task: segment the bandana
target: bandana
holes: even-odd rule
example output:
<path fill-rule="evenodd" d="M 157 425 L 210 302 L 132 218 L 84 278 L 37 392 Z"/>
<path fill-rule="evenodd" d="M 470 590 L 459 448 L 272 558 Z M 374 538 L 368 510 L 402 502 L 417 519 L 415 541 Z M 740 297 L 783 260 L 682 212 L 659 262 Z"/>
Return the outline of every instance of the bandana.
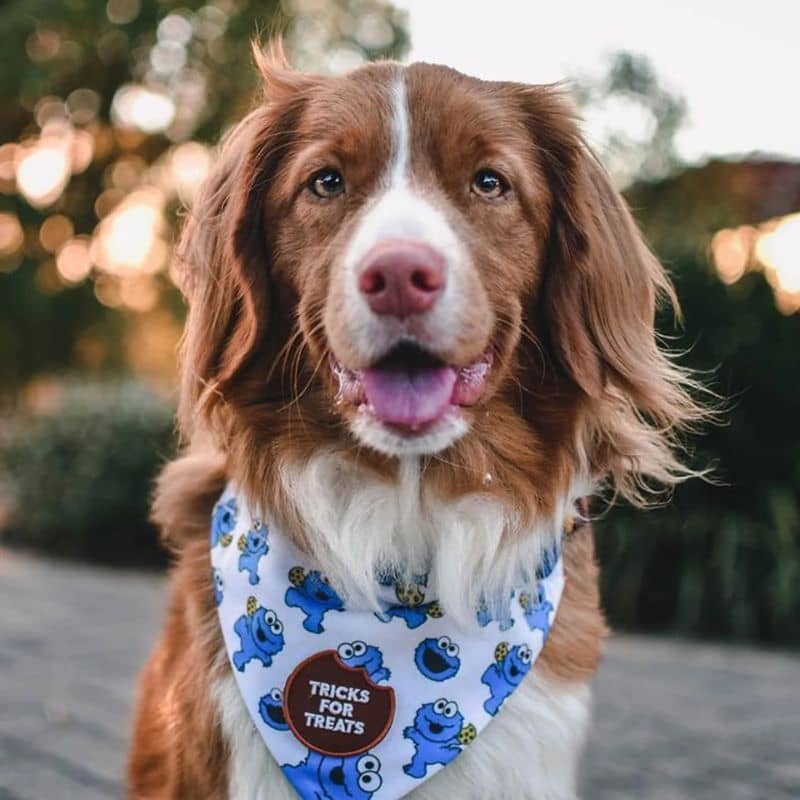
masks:
<path fill-rule="evenodd" d="M 472 628 L 454 627 L 436 601 L 426 596 L 427 577 L 419 574 L 410 583 L 390 574 L 377 575 L 381 612 L 348 609 L 320 571 L 266 517 L 252 516 L 242 497 L 229 485 L 214 508 L 211 526 L 211 554 L 213 591 L 228 655 L 242 696 L 260 736 L 301 799 L 322 800 L 394 800 L 405 795 L 459 756 L 502 709 L 503 703 L 524 680 L 543 645 L 557 610 L 564 583 L 563 567 L 558 546 L 546 554 L 538 571 L 503 603 L 479 606 Z"/>

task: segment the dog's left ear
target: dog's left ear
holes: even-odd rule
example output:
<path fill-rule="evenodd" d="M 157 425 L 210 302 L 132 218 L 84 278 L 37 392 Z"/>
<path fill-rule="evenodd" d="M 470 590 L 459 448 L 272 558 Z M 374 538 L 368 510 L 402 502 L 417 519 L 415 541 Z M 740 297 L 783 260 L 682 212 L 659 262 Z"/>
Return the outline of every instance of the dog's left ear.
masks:
<path fill-rule="evenodd" d="M 574 110 L 558 90 L 551 87 L 529 87 L 524 98 L 531 133 L 552 193 L 551 223 L 543 288 L 538 300 L 537 314 L 549 332 L 552 347 L 561 366 L 583 392 L 593 398 L 600 398 L 611 385 L 626 393 L 639 409 L 658 413 L 667 397 L 663 396 L 666 360 L 657 345 L 654 323 L 657 300 L 662 295 L 675 302 L 674 292 L 665 272 L 645 244 L 625 204 L 605 172 L 580 135 Z"/>
<path fill-rule="evenodd" d="M 528 306 L 529 322 L 545 344 L 553 364 L 589 401 L 580 437 L 593 474 L 604 480 L 610 476 L 612 485 L 632 503 L 645 506 L 658 485 L 667 487 L 700 473 L 682 463 L 676 434 L 714 416 L 714 408 L 706 409 L 694 397 L 710 398 L 707 390 L 660 348 L 654 321 L 658 302 L 664 298 L 679 313 L 674 289 L 661 265 L 647 247 L 620 194 L 581 137 L 574 108 L 556 87 L 516 87 L 531 141 L 532 152 L 549 185 L 549 202 L 540 204 L 549 211 L 549 229 L 540 287 Z"/>

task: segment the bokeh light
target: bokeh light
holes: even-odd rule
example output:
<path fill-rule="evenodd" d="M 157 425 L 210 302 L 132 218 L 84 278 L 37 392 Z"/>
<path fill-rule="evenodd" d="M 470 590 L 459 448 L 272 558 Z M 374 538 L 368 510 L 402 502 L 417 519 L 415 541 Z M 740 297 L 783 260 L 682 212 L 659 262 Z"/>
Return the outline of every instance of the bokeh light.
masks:
<path fill-rule="evenodd" d="M 0 272 L 10 271 L 18 266 L 20 253 L 24 243 L 24 231 L 17 216 L 12 213 L 2 212 L 0 216 Z"/>
<path fill-rule="evenodd" d="M 749 270 L 762 270 L 774 292 L 777 306 L 783 314 L 791 314 L 800 311 L 800 214 L 792 214 L 766 222 L 757 227 L 743 226 L 718 231 L 711 240 L 711 252 L 714 265 L 721 280 L 727 284 L 734 284 Z"/>
<path fill-rule="evenodd" d="M 112 118 L 114 122 L 124 128 L 134 128 L 146 133 L 151 134 L 162 132 L 167 129 L 175 117 L 176 110 L 174 101 L 168 94 L 142 85 L 132 84 L 127 84 L 120 87 L 115 94 L 112 104 Z"/>
<path fill-rule="evenodd" d="M 106 12 L 109 20 L 118 25 L 124 25 L 130 23 L 139 15 L 141 8 L 140 0 L 108 0 L 106 8 Z"/>
<path fill-rule="evenodd" d="M 716 233 L 712 240 L 711 246 L 716 267 L 720 278 L 725 284 L 733 284 L 741 278 L 747 268 L 750 258 L 752 243 L 751 236 L 742 228 L 722 230 Z"/>
<path fill-rule="evenodd" d="M 0 192 L 7 194 L 14 192 L 16 188 L 16 176 L 15 159 L 17 147 L 16 143 L 5 143 L 0 146 Z"/>
<path fill-rule="evenodd" d="M 79 88 L 72 91 L 68 96 L 66 102 L 66 107 L 70 116 L 72 123 L 76 125 L 85 125 L 91 122 L 96 116 L 100 107 L 101 99 L 98 93 L 92 89 L 84 88 Z"/>
<path fill-rule="evenodd" d="M 60 214 L 55 214 L 45 219 L 40 228 L 39 235 L 39 239 L 42 246 L 47 252 L 52 253 L 56 252 L 61 245 L 73 236 L 74 230 L 72 221 L 64 215 Z"/>
<path fill-rule="evenodd" d="M 71 168 L 72 174 L 79 174 L 86 170 L 92 162 L 94 153 L 94 137 L 87 130 L 76 130 L 71 135 L 71 145 L 70 150 Z"/>
<path fill-rule="evenodd" d="M 20 223 L 16 215 L 9 213 L 0 213 L 0 255 L 10 255 L 16 253 L 21 247 L 24 241 L 24 234 Z"/>
<path fill-rule="evenodd" d="M 60 248 L 56 257 L 56 267 L 60 276 L 68 283 L 78 283 L 88 277 L 92 264 L 88 237 L 79 237 L 69 240 Z"/>
<path fill-rule="evenodd" d="M 110 274 L 135 273 L 153 273 L 164 267 L 168 254 L 167 244 L 162 237 L 164 223 L 162 212 L 165 200 L 164 195 L 154 187 L 147 187 L 132 192 L 101 222 L 95 232 L 91 247 L 92 261 L 102 270 Z"/>
<path fill-rule="evenodd" d="M 755 255 L 766 270 L 774 272 L 780 288 L 791 293 L 800 292 L 800 214 L 794 214 L 780 219 L 772 230 L 764 233 L 759 237 L 755 250 Z"/>
<path fill-rule="evenodd" d="M 55 137 L 50 137 L 26 146 L 24 144 L 17 149 L 16 168 L 15 166 L 17 187 L 20 192 L 33 207 L 42 208 L 55 202 L 61 195 L 69 179 L 71 172 L 70 156 L 64 142 Z"/>
<path fill-rule="evenodd" d="M 209 148 L 197 142 L 187 142 L 173 148 L 168 154 L 169 176 L 171 185 L 177 193 L 182 202 L 189 204 L 194 198 L 196 193 L 209 171 L 212 163 L 212 156 Z"/>
<path fill-rule="evenodd" d="M 121 279 L 119 287 L 119 295 L 121 304 L 134 311 L 145 312 L 152 310 L 157 304 L 160 298 L 160 290 L 158 284 L 153 276 L 145 274 L 125 277 Z"/>

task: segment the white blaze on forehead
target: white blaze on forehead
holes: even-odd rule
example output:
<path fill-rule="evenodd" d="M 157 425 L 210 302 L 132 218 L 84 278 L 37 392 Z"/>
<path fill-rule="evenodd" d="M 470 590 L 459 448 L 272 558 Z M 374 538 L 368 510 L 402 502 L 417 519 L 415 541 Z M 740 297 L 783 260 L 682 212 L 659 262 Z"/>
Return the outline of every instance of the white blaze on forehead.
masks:
<path fill-rule="evenodd" d="M 394 239 L 411 239 L 425 243 L 440 251 L 452 272 L 458 269 L 458 261 L 463 258 L 463 248 L 444 213 L 412 186 L 411 165 L 411 122 L 404 76 L 401 71 L 391 88 L 391 156 L 379 193 L 368 207 L 348 247 L 345 261 L 353 272 L 369 250 L 382 241 Z"/>
<path fill-rule="evenodd" d="M 406 87 L 403 73 L 400 73 L 393 87 L 392 94 L 392 134 L 393 156 L 390 185 L 394 187 L 406 182 L 409 163 L 410 141 L 409 116 L 407 101 Z"/>

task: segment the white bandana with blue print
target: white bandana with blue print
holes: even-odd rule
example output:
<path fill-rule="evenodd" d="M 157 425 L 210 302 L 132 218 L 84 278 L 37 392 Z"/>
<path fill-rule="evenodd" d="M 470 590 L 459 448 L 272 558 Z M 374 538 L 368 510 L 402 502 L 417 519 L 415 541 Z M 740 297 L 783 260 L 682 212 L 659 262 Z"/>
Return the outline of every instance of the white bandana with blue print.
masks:
<path fill-rule="evenodd" d="M 242 496 L 230 485 L 215 506 L 211 523 L 211 554 L 213 590 L 225 643 L 241 695 L 263 741 L 298 794 L 303 800 L 391 800 L 402 797 L 459 756 L 481 732 L 527 675 L 543 645 L 556 614 L 564 584 L 563 566 L 558 547 L 546 553 L 539 570 L 494 612 L 486 605 L 477 609 L 473 628 L 454 627 L 435 600 L 426 596 L 426 575 L 415 576 L 410 582 L 386 574 L 376 577 L 380 584 L 381 612 L 348 609 L 323 575 L 267 518 L 252 516 Z"/>

